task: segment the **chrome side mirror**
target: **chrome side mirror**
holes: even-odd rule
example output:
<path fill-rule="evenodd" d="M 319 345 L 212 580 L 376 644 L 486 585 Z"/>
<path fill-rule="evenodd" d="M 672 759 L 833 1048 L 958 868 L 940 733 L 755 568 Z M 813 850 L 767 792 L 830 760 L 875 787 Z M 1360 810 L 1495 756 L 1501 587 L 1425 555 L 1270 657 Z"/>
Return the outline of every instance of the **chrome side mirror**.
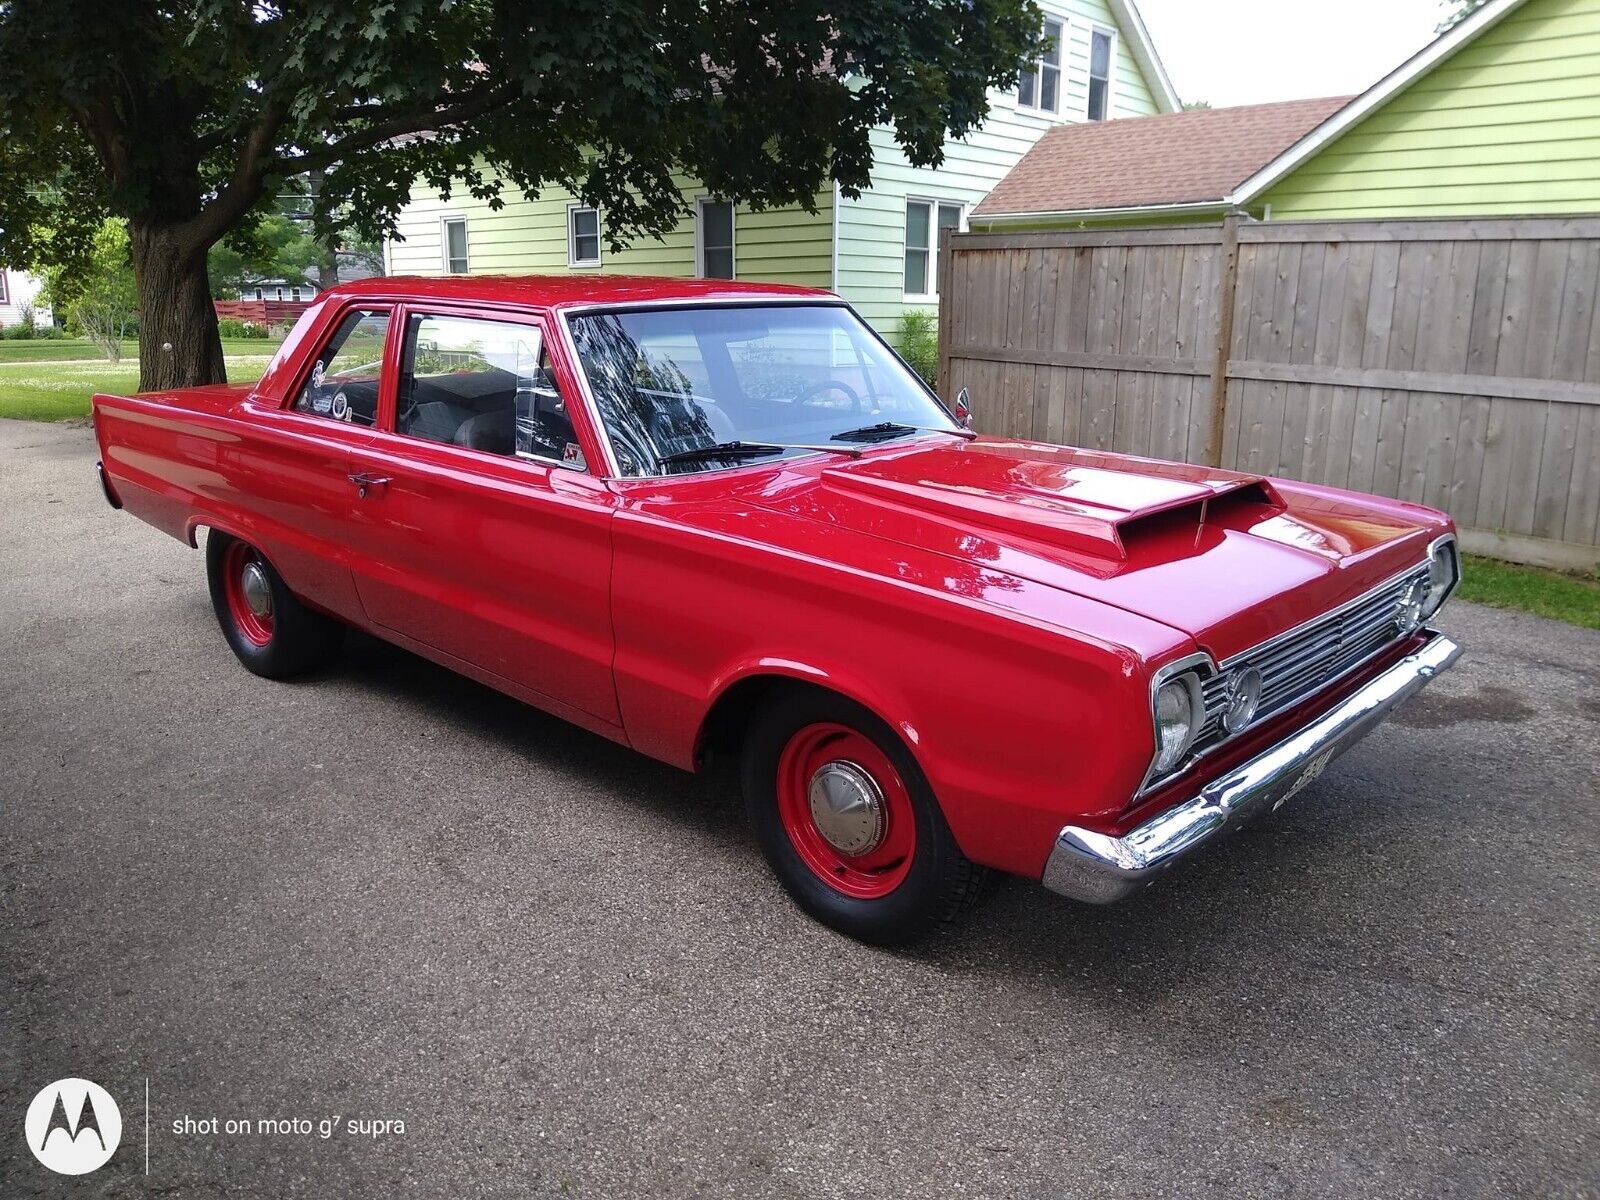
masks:
<path fill-rule="evenodd" d="M 954 400 L 954 416 L 962 427 L 970 429 L 972 425 L 972 417 L 971 398 L 968 388 L 962 387 Z"/>

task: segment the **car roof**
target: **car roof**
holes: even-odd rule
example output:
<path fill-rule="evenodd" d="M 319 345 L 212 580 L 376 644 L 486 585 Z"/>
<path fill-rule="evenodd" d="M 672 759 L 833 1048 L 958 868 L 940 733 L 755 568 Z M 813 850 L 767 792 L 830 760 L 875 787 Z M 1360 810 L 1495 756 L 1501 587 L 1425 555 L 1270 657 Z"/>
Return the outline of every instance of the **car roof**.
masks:
<path fill-rule="evenodd" d="M 684 279 L 624 275 L 566 274 L 542 275 L 379 276 L 338 285 L 318 298 L 353 296 L 394 299 L 447 299 L 461 302 L 508 303 L 540 308 L 556 308 L 600 304 L 626 304 L 681 300 L 724 300 L 817 298 L 833 300 L 833 294 L 821 289 L 777 284 L 708 279 Z"/>

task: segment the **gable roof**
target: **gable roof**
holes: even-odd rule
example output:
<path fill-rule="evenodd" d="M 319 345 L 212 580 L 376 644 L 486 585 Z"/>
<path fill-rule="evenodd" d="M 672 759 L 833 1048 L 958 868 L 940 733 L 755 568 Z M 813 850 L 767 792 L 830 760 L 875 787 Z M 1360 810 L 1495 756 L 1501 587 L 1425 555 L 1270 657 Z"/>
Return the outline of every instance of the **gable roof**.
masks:
<path fill-rule="evenodd" d="M 1108 0 L 1108 5 L 1116 24 L 1128 40 L 1129 49 L 1141 71 L 1160 112 L 1173 112 L 1181 110 L 1181 103 L 1157 51 L 1153 40 L 1133 0 Z"/>
<path fill-rule="evenodd" d="M 974 217 L 1011 217 L 1114 212 L 1125 210 L 1222 207 L 1239 185 L 1349 101 L 1349 96 L 1212 109 L 1198 109 L 1151 116 L 1057 126 L 1045 134 L 972 212 Z"/>
<path fill-rule="evenodd" d="M 1527 0 L 1491 0 L 1480 8 L 1448 29 L 1373 85 L 1287 147 L 1240 184 L 1229 198 L 1232 205 L 1244 204 L 1259 195 L 1334 139 L 1387 102 L 1418 78 L 1474 40 L 1524 4 Z"/>

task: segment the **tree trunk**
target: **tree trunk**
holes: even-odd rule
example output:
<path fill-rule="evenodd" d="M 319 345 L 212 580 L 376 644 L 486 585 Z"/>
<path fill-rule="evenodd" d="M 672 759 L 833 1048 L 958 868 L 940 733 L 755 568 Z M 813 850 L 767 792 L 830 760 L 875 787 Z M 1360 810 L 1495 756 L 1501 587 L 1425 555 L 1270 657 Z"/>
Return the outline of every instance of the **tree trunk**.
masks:
<path fill-rule="evenodd" d="M 212 299 L 204 246 L 194 246 L 195 239 L 178 226 L 136 221 L 130 223 L 130 243 L 139 297 L 140 391 L 148 391 L 226 382 L 225 367 Z"/>

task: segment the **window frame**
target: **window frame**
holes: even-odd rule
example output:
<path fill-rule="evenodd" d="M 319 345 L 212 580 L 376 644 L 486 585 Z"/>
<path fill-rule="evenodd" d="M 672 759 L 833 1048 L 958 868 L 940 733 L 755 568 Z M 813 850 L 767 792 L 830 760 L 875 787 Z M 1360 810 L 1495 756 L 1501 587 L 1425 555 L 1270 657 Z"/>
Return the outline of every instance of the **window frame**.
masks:
<path fill-rule="evenodd" d="M 1084 120 L 1098 122 L 1111 120 L 1113 112 L 1114 85 L 1119 44 L 1119 31 L 1112 27 L 1097 22 L 1090 25 L 1088 52 L 1086 58 L 1086 69 L 1084 99 Z M 1097 34 L 1103 34 L 1108 40 L 1107 72 L 1105 82 L 1103 115 L 1097 118 L 1091 115 L 1091 103 L 1093 76 L 1093 53 L 1094 39 Z"/>
<path fill-rule="evenodd" d="M 4 269 L 0 269 L 0 305 L 6 305 L 10 303 L 10 292 L 8 276 L 8 272 Z"/>
<path fill-rule="evenodd" d="M 906 303 L 937 303 L 939 299 L 938 254 L 941 227 L 938 222 L 939 208 L 958 208 L 958 220 L 954 228 L 958 233 L 967 229 L 968 206 L 967 202 L 921 195 L 906 195 L 904 208 L 907 219 L 902 231 L 902 300 Z M 928 253 L 927 292 L 915 293 L 904 290 L 906 256 L 912 248 L 906 239 L 909 231 L 909 209 L 914 203 L 930 206 L 929 221 L 930 245 L 924 248 Z"/>
<path fill-rule="evenodd" d="M 567 267 L 572 268 L 586 268 L 601 267 L 603 260 L 602 216 L 598 206 L 585 205 L 580 202 L 571 202 L 566 207 L 567 235 Z M 575 219 L 577 214 L 591 212 L 595 214 L 595 234 L 596 244 L 595 257 L 591 259 L 579 259 L 577 251 L 577 233 Z"/>
<path fill-rule="evenodd" d="M 714 277 L 706 275 L 705 260 L 705 227 L 704 210 L 709 205 L 727 205 L 729 209 L 729 239 L 730 275 L 726 277 L 729 281 L 737 280 L 737 222 L 736 205 L 732 202 L 706 193 L 695 198 L 695 218 L 694 223 L 695 245 L 695 276 L 701 279 L 711 278 L 722 279 L 722 275 Z"/>
<path fill-rule="evenodd" d="M 398 340 L 396 322 L 401 316 L 401 306 L 391 302 L 354 298 L 327 315 L 325 321 L 316 331 L 315 350 L 305 357 L 279 401 L 278 410 L 293 417 L 317 422 L 320 429 L 329 427 L 353 429 L 366 436 L 384 428 L 386 419 L 392 426 L 396 384 Z M 381 364 L 375 420 L 373 426 L 357 426 L 319 414 L 303 412 L 296 408 L 298 398 L 310 379 L 317 361 L 352 312 L 385 316 L 389 321 Z"/>
<path fill-rule="evenodd" d="M 1027 69 L 1032 73 L 1034 81 L 1034 103 L 1025 101 L 1022 94 L 1020 69 L 1016 86 L 1016 110 L 1040 116 L 1061 118 L 1065 111 L 1064 99 L 1067 79 L 1067 49 L 1072 24 L 1066 16 L 1046 12 L 1041 23 L 1041 33 L 1051 22 L 1059 25 L 1060 31 L 1055 48 L 1055 63 L 1047 63 L 1043 53 L 1027 61 Z M 1056 101 L 1054 108 L 1045 108 L 1042 103 L 1044 67 L 1050 65 L 1057 72 Z"/>
<path fill-rule="evenodd" d="M 467 217 L 463 214 L 448 214 L 440 216 L 441 248 L 443 273 L 447 275 L 470 274 L 470 237 Z M 462 271 L 452 271 L 449 238 L 449 226 L 457 222 L 461 225 L 464 255 Z"/>
<path fill-rule="evenodd" d="M 393 306 L 389 352 L 393 362 L 393 383 L 381 400 L 376 432 L 410 452 L 468 455 L 473 462 L 519 465 L 547 471 L 555 468 L 586 475 L 601 477 L 586 441 L 585 425 L 599 428 L 582 381 L 572 383 L 574 372 L 566 361 L 565 328 L 548 312 L 496 308 L 446 302 L 414 301 Z M 398 428 L 400 378 L 405 366 L 406 336 L 413 319 L 430 317 L 479 321 L 509 325 L 532 326 L 541 338 L 541 356 L 548 354 L 557 389 L 573 418 L 574 433 L 585 461 L 580 465 L 550 456 L 518 453 L 502 454 L 432 440 L 401 432 Z M 595 435 L 606 454 L 610 454 L 602 433 Z"/>

